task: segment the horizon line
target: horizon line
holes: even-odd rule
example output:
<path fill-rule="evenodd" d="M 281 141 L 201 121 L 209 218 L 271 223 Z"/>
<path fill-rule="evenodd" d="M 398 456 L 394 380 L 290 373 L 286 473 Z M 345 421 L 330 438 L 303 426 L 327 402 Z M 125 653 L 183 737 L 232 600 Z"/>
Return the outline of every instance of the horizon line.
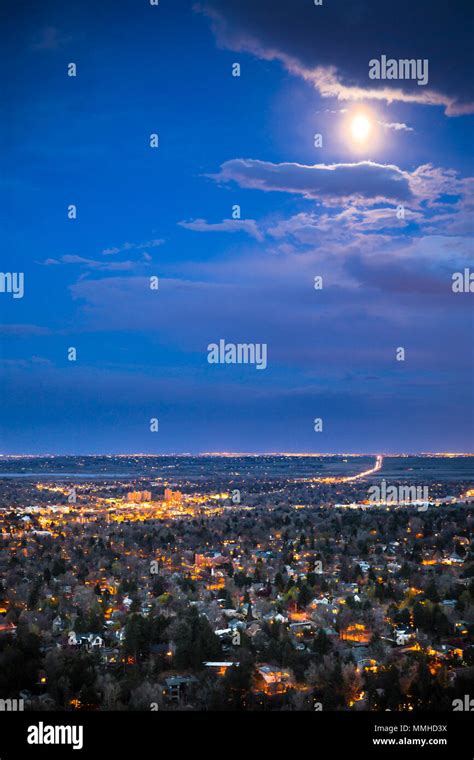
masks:
<path fill-rule="evenodd" d="M 282 457 L 374 457 L 379 456 L 396 458 L 401 457 L 443 457 L 447 458 L 464 457 L 474 457 L 474 452 L 431 452 L 427 451 L 415 452 L 354 452 L 273 452 L 266 451 L 262 452 L 199 452 L 195 453 L 189 452 L 148 453 L 140 452 L 116 453 L 50 453 L 24 453 L 18 454 L 0 453 L 0 460 L 5 459 L 40 458 L 73 457 L 106 457 L 110 458 L 131 457 L 223 457 Z"/>

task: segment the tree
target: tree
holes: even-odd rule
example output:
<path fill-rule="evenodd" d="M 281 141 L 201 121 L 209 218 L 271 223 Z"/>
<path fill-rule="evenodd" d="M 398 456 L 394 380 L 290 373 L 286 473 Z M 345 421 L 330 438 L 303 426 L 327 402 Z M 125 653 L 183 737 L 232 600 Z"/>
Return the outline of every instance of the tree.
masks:
<path fill-rule="evenodd" d="M 312 646 L 313 651 L 317 653 L 322 656 L 326 655 L 331 649 L 332 645 L 329 638 L 324 630 L 325 629 L 320 629 L 316 637 L 314 638 Z"/>
<path fill-rule="evenodd" d="M 178 628 L 176 638 L 176 646 L 175 663 L 178 668 L 191 668 L 198 670 L 202 668 L 204 661 L 218 659 L 222 654 L 220 641 L 213 631 L 206 617 L 200 617 L 195 607 L 191 607 L 187 612 Z"/>
<path fill-rule="evenodd" d="M 307 606 L 311 600 L 312 596 L 311 592 L 307 584 L 303 584 L 299 592 L 298 597 L 298 601 L 297 599 L 298 606 L 303 608 Z"/>

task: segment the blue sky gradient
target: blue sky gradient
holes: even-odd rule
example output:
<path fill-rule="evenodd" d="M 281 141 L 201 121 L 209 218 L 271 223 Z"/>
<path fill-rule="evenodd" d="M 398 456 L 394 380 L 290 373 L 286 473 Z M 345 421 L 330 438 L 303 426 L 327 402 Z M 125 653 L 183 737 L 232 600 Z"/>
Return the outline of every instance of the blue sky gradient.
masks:
<path fill-rule="evenodd" d="M 318 8 L 307 2 L 212 0 L 199 3 L 161 0 L 158 8 L 144 2 L 20 2 L 7 10 L 1 59 L 9 75 L 4 94 L 2 198 L 3 272 L 25 272 L 25 294 L 21 300 L 0 293 L 1 325 L 0 342 L 2 410 L 1 453 L 158 453 L 215 451 L 362 452 L 474 451 L 474 403 L 473 293 L 452 293 L 452 274 L 472 266 L 473 178 L 472 10 L 468 2 L 402 2 L 384 9 L 380 2 L 329 2 Z M 368 61 L 382 55 L 429 59 L 430 84 L 369 80 Z M 220 340 L 268 344 L 268 369 L 207 363 L 207 345 Z M 350 138 L 350 118 L 362 111 L 370 116 L 374 137 L 361 147 Z M 233 203 L 241 206 L 242 220 L 231 220 Z M 149 134 L 159 133 L 160 147 L 149 148 Z M 67 219 L 67 206 L 77 204 L 77 220 Z M 159 291 L 149 291 L 151 275 L 160 277 Z M 312 430 L 316 416 L 325 421 L 322 434 Z M 406 361 L 396 362 L 396 347 L 405 347 Z M 159 433 L 148 430 L 151 417 L 159 418 Z M 77 77 L 66 76 L 69 62 L 77 63 Z M 77 348 L 77 362 L 67 361 L 68 347 Z M 323 290 L 312 287 L 316 275 L 323 275 Z M 241 64 L 241 77 L 231 76 L 234 62 Z M 323 147 L 314 147 L 314 133 L 323 135 Z M 405 204 L 405 219 L 397 219 L 397 205 Z"/>

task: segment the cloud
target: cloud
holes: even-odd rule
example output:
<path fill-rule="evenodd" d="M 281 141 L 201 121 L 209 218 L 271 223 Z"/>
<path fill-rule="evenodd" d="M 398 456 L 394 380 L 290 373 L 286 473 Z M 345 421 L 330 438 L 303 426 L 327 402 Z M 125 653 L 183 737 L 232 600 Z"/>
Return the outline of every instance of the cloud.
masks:
<path fill-rule="evenodd" d="M 217 223 L 210 223 L 203 219 L 197 219 L 189 221 L 182 221 L 177 224 L 187 229 L 199 232 L 227 232 L 232 233 L 241 232 L 245 232 L 260 242 L 263 238 L 263 234 L 259 229 L 255 220 L 251 219 L 225 219 L 221 222 Z"/>
<path fill-rule="evenodd" d="M 234 261 L 221 264 L 217 271 L 214 261 L 202 270 L 202 279 L 196 281 L 160 278 L 160 291 L 151 292 L 147 277 L 107 277 L 79 282 L 71 287 L 72 297 L 80 303 L 74 327 L 82 331 L 118 330 L 155 336 L 159 324 L 159 346 L 185 353 L 187 363 L 203 366 L 205 346 L 222 336 L 232 342 L 267 342 L 272 360 L 272 371 L 286 367 L 294 375 L 304 371 L 314 372 L 316 366 L 326 377 L 331 368 L 346 370 L 349 355 L 351 366 L 365 371 L 394 366 L 392 347 L 407 341 L 417 366 L 425 368 L 451 364 L 453 375 L 464 361 L 469 362 L 469 354 L 459 355 L 459 349 L 468 334 L 469 301 L 451 293 L 451 276 L 454 271 L 461 271 L 468 254 L 467 241 L 427 237 L 414 241 L 408 239 L 388 240 L 382 236 L 370 236 L 365 244 L 355 238 L 349 245 L 332 242 L 295 260 L 295 255 L 272 257 L 260 246 L 241 259 L 237 268 Z M 323 276 L 324 289 L 314 291 L 314 275 Z"/>
<path fill-rule="evenodd" d="M 422 212 L 405 207 L 403 216 L 397 215 L 397 208 L 393 206 L 378 207 L 365 209 L 355 206 L 350 206 L 344 210 L 322 209 L 315 212 L 302 212 L 272 224 L 267 228 L 267 234 L 276 240 L 291 239 L 301 246 L 317 246 L 335 242 L 342 243 L 357 240 L 361 242 L 361 233 L 371 233 L 383 230 L 385 234 L 398 234 L 404 231 L 407 226 L 414 223 L 419 225 L 423 222 L 424 216 Z"/>
<path fill-rule="evenodd" d="M 162 239 L 153 239 L 146 242 L 140 243 L 126 242 L 119 246 L 107 248 L 102 251 L 102 255 L 114 255 L 125 251 L 136 250 L 141 250 L 156 247 L 162 245 L 165 241 Z"/>
<path fill-rule="evenodd" d="M 437 235 L 428 235 L 400 242 L 396 248 L 392 248 L 390 256 L 356 254 L 347 259 L 345 268 L 366 288 L 373 288 L 386 294 L 413 294 L 417 296 L 437 295 L 436 302 L 430 303 L 430 311 L 434 308 L 442 308 L 443 303 L 452 312 L 458 307 L 464 310 L 469 305 L 452 295 L 452 274 L 468 266 L 472 256 L 470 244 L 467 239 Z"/>
<path fill-rule="evenodd" d="M 106 256 L 114 256 L 123 252 L 129 253 L 135 251 L 140 252 L 141 256 L 135 260 L 115 261 L 110 260 L 108 261 L 93 259 L 73 254 L 67 254 L 57 258 L 50 257 L 41 262 L 45 266 L 56 266 L 61 264 L 74 265 L 79 265 L 101 271 L 125 271 L 133 269 L 140 265 L 146 265 L 152 261 L 152 257 L 145 249 L 155 248 L 163 244 L 164 239 L 152 239 L 143 243 L 126 242 L 119 246 L 104 249 L 101 253 Z"/>
<path fill-rule="evenodd" d="M 129 261 L 122 261 L 106 262 L 87 258 L 76 255 L 71 255 L 67 254 L 60 257 L 59 259 L 49 258 L 42 262 L 41 263 L 46 266 L 51 266 L 63 264 L 72 265 L 78 265 L 102 271 L 123 271 L 130 270 L 137 266 L 137 262 L 128 260 Z"/>
<path fill-rule="evenodd" d="M 42 336 L 51 334 L 51 330 L 46 327 L 33 324 L 2 324 L 0 327 L 0 333 L 4 335 L 21 336 Z"/>
<path fill-rule="evenodd" d="M 425 200 L 431 205 L 439 205 L 443 203 L 442 197 L 447 195 L 452 196 L 456 196 L 459 198 L 471 196 L 474 189 L 474 177 L 461 177 L 456 170 L 440 167 L 436 167 L 431 164 L 419 165 L 410 175 L 410 182 L 412 190 L 415 196 Z"/>
<path fill-rule="evenodd" d="M 396 122 L 388 123 L 379 121 L 378 123 L 383 127 L 385 128 L 394 130 L 398 131 L 402 130 L 409 131 L 415 131 L 410 127 L 405 124 L 406 123 Z"/>
<path fill-rule="evenodd" d="M 474 187 L 474 177 L 460 177 L 455 170 L 424 164 L 410 172 L 391 164 L 381 164 L 370 161 L 362 161 L 355 163 L 343 163 L 304 165 L 293 162 L 275 163 L 251 159 L 236 158 L 222 163 L 219 173 L 208 176 L 218 182 L 235 182 L 241 187 L 269 192 L 283 192 L 318 201 L 327 206 L 348 205 L 366 207 L 386 202 L 415 208 L 435 209 L 442 211 L 445 196 L 451 196 L 459 201 L 472 195 Z"/>
<path fill-rule="evenodd" d="M 401 0 L 393 5 L 337 0 L 318 6 L 305 0 L 258 0 L 204 0 L 195 5 L 195 10 L 209 17 L 218 45 L 232 50 L 250 53 L 261 59 L 280 62 L 289 73 L 302 78 L 316 88 L 322 96 L 346 100 L 376 99 L 391 102 L 395 100 L 444 107 L 446 115 L 455 116 L 474 112 L 474 104 L 468 74 L 471 58 L 470 4 L 461 0 L 459 10 L 447 12 L 445 4 L 424 0 Z M 422 87 L 411 81 L 395 82 L 369 80 L 368 65 L 370 60 L 383 54 L 396 59 L 427 59 L 429 63 L 429 84 Z"/>
<path fill-rule="evenodd" d="M 248 159 L 233 159 L 222 164 L 219 174 L 211 175 L 218 182 L 234 181 L 242 187 L 270 191 L 276 191 L 297 194 L 310 199 L 323 199 L 327 202 L 332 202 L 358 198 L 373 201 L 407 201 L 413 197 L 410 185 L 410 174 L 393 165 L 384 165 L 368 161 L 353 163 L 303 165 L 289 162 L 277 164 L 264 161 Z"/>

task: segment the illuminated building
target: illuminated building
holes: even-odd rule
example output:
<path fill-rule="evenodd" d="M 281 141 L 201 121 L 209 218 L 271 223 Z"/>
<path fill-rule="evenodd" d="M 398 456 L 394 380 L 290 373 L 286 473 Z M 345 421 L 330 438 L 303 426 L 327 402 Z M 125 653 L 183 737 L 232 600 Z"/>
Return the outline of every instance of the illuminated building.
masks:
<path fill-rule="evenodd" d="M 256 687 L 258 691 L 262 691 L 270 695 L 281 694 L 285 692 L 294 685 L 294 680 L 290 671 L 279 668 L 275 666 L 265 664 L 257 666 Z"/>
<path fill-rule="evenodd" d="M 365 625 L 361 624 L 353 624 L 348 626 L 340 631 L 340 639 L 346 641 L 360 643 L 370 643 L 372 636 L 371 632 L 367 629 Z"/>
<path fill-rule="evenodd" d="M 152 495 L 150 491 L 135 491 L 127 493 L 127 501 L 137 503 L 151 501 Z"/>
<path fill-rule="evenodd" d="M 170 488 L 166 488 L 164 492 L 164 500 L 168 502 L 169 501 L 174 501 L 180 503 L 181 503 L 182 499 L 182 492 L 178 491 L 174 491 Z"/>

